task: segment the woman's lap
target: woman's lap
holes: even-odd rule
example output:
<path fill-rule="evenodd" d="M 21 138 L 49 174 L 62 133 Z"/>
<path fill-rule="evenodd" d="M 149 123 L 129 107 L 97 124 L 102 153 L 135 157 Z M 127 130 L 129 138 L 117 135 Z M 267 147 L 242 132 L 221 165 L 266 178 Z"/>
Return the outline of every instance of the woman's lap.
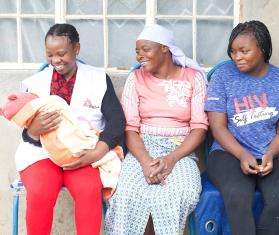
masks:
<path fill-rule="evenodd" d="M 279 159 L 275 158 L 273 162 L 274 164 L 273 171 L 267 176 L 263 177 L 256 175 L 246 175 L 242 173 L 239 160 L 232 155 L 224 151 L 213 151 L 209 157 L 208 162 L 208 167 L 207 169 L 209 177 L 216 186 L 221 192 L 226 206 L 227 214 L 231 223 L 232 229 L 235 233 L 243 226 L 250 229 L 251 234 L 254 234 L 256 228 L 255 227 L 252 216 L 252 208 L 253 196 L 257 187 L 262 193 L 265 204 L 264 209 L 261 215 L 259 225 L 257 232 L 260 234 L 278 234 L 279 230 L 279 223 L 274 222 L 279 212 L 279 191 L 278 187 L 274 187 L 279 181 Z M 268 230 L 272 228 L 273 232 Z"/>
<path fill-rule="evenodd" d="M 152 216 L 156 234 L 168 234 L 177 233 L 180 228 L 185 225 L 186 217 L 194 208 L 198 200 L 201 188 L 200 175 L 196 162 L 188 156 L 179 161 L 175 166 L 172 172 L 168 177 L 165 185 L 149 185 L 145 179 L 140 165 L 134 156 L 128 153 L 123 163 L 118 186 L 115 194 L 110 200 L 110 206 L 106 218 L 106 227 L 108 234 L 126 234 L 129 232 L 135 234 L 141 234 L 144 230 L 150 213 Z M 154 157 L 165 156 L 167 152 L 161 150 L 159 144 L 157 147 L 152 143 L 145 141 L 150 153 Z M 113 230 L 120 229 L 117 231 Z M 170 224 L 170 226 L 165 225 Z"/>
<path fill-rule="evenodd" d="M 216 150 L 211 153 L 208 159 L 207 168 L 207 172 L 210 179 L 215 185 L 215 186 L 221 190 L 226 189 L 230 190 L 230 189 L 235 187 L 240 188 L 242 184 L 244 189 L 248 189 L 248 185 L 253 185 L 249 187 L 255 188 L 255 179 L 250 175 L 245 175 L 242 171 L 240 165 L 240 161 L 235 157 L 229 153 L 221 150 Z"/>
<path fill-rule="evenodd" d="M 20 172 L 20 175 L 24 185 L 28 193 L 36 194 L 38 196 L 48 196 L 44 193 L 49 192 L 47 193 L 53 192 L 58 193 L 63 184 L 63 173 L 61 168 L 56 165 L 48 159 L 43 159 L 27 167 L 27 168 Z"/>
<path fill-rule="evenodd" d="M 48 190 L 56 188 L 60 189 L 63 185 L 67 187 L 71 188 L 75 191 L 80 192 L 84 190 L 96 189 L 97 187 L 101 191 L 102 186 L 100 178 L 98 169 L 93 168 L 90 166 L 88 166 L 74 170 L 63 171 L 63 169 L 55 164 L 49 159 L 43 159 L 31 165 L 19 173 L 26 189 L 32 191 L 38 189 L 38 193 L 44 194 Z"/>
<path fill-rule="evenodd" d="M 62 186 L 65 185 L 68 189 L 75 201 L 75 219 L 77 232 L 80 234 L 96 234 L 100 231 L 101 217 L 101 209 L 102 205 L 101 198 L 101 190 L 102 186 L 98 169 L 95 169 L 90 166 L 85 167 L 75 170 L 63 171 L 62 168 L 56 165 L 48 159 L 44 159 L 33 164 L 28 167 L 20 173 L 22 179 L 27 192 L 27 212 L 26 217 L 27 229 L 30 234 L 38 234 L 38 231 L 43 234 L 49 234 L 51 229 L 53 210 L 58 194 Z M 42 232 L 44 229 L 45 233 Z"/>

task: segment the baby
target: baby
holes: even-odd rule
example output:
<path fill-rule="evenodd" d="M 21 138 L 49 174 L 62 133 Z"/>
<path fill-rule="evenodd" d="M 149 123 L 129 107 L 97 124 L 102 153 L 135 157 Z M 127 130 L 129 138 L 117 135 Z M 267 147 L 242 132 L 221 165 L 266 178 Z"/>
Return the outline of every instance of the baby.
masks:
<path fill-rule="evenodd" d="M 8 96 L 8 102 L 0 109 L 0 114 L 10 121 L 12 121 L 21 127 L 28 127 L 39 110 L 60 110 L 60 113 L 62 121 L 57 129 L 46 134 L 40 136 L 40 140 L 44 148 L 48 151 L 50 159 L 59 166 L 76 161 L 77 157 L 76 154 L 86 149 L 93 149 L 98 141 L 99 131 L 94 129 L 90 126 L 87 131 L 81 128 L 81 122 L 88 121 L 81 117 L 75 119 L 71 113 L 70 108 L 66 102 L 59 96 L 52 95 L 45 97 L 39 97 L 34 94 L 26 92 L 19 92 Z M 103 158 L 96 162 L 92 163 L 92 167 L 98 167 L 100 172 L 100 177 L 105 190 L 103 190 L 105 199 L 109 198 L 115 190 L 121 167 L 121 161 L 124 155 L 121 146 L 116 146 L 113 150 L 109 151 Z"/>

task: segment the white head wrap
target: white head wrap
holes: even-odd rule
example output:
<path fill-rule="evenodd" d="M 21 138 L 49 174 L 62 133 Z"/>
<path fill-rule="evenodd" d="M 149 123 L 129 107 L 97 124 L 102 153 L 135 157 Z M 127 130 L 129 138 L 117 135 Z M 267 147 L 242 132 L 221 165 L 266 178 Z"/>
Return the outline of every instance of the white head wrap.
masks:
<path fill-rule="evenodd" d="M 188 67 L 196 70 L 200 72 L 206 81 L 206 77 L 203 69 L 199 66 L 197 62 L 185 56 L 184 52 L 178 47 L 175 44 L 173 32 L 157 24 L 153 24 L 151 25 L 145 26 L 143 30 L 138 37 L 137 40 L 147 40 L 162 44 L 168 47 L 170 52 L 171 52 L 173 61 L 174 63 L 183 67 Z"/>

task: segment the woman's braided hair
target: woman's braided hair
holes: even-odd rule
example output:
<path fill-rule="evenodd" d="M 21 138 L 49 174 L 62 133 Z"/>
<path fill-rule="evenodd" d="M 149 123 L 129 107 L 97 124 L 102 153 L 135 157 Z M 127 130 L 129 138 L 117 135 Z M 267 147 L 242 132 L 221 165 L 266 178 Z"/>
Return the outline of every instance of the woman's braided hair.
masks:
<path fill-rule="evenodd" d="M 272 54 L 272 46 L 271 37 L 269 31 L 264 23 L 260 22 L 261 21 L 251 20 L 253 21 L 243 22 L 245 23 L 240 23 L 233 29 L 229 39 L 229 45 L 228 43 L 227 53 L 230 58 L 231 58 L 231 47 L 234 40 L 237 36 L 246 34 L 254 36 L 256 40 L 258 45 L 262 52 L 264 56 L 264 60 L 267 64 L 268 63 Z"/>
<path fill-rule="evenodd" d="M 45 38 L 45 42 L 48 36 L 64 36 L 68 37 L 71 43 L 74 44 L 79 42 L 79 35 L 76 29 L 73 25 L 64 23 L 65 24 L 55 24 L 50 28 L 46 34 Z"/>

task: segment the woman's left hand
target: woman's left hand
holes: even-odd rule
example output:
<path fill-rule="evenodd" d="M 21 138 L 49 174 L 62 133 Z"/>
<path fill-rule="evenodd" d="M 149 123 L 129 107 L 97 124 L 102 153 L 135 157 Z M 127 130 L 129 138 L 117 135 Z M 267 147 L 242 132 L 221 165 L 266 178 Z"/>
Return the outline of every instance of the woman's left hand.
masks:
<path fill-rule="evenodd" d="M 95 150 L 96 149 L 91 149 L 89 150 L 84 150 L 77 154 L 76 153 L 77 160 L 74 162 L 68 164 L 62 165 L 62 168 L 65 170 L 72 170 L 80 168 L 91 164 L 99 160 L 103 157 L 103 155 L 102 153 Z"/>
<path fill-rule="evenodd" d="M 163 170 L 166 168 L 166 164 L 163 158 L 156 158 L 158 159 L 153 159 L 149 165 L 150 169 L 149 175 L 148 177 L 149 181 L 153 183 L 154 184 L 162 184 L 166 183 L 163 181 L 165 180 L 162 174 Z"/>
<path fill-rule="evenodd" d="M 109 147 L 108 146 L 105 142 L 101 141 L 98 141 L 94 149 L 86 150 L 84 150 L 77 154 L 77 159 L 75 162 L 68 164 L 63 165 L 62 168 L 65 170 L 71 170 L 80 168 L 91 164 L 99 160 L 109 151 Z"/>
<path fill-rule="evenodd" d="M 154 162 L 151 164 L 158 164 L 158 159 L 160 162 L 160 163 L 158 167 L 152 172 L 151 171 L 150 177 L 153 177 L 159 174 L 160 176 L 160 178 L 166 179 L 168 175 L 172 172 L 172 170 L 176 163 L 176 160 L 172 157 L 168 155 L 161 158 L 154 159 Z"/>
<path fill-rule="evenodd" d="M 62 166 L 63 170 L 74 170 L 82 167 L 87 166 L 101 159 L 104 155 L 104 153 L 99 151 L 95 149 L 90 149 L 84 150 L 76 154 L 75 156 L 77 159 L 76 161 Z"/>
<path fill-rule="evenodd" d="M 264 156 L 263 154 L 262 160 L 262 164 L 260 166 L 261 170 L 260 174 L 261 176 L 265 176 L 269 174 L 272 171 L 273 167 L 273 157 L 274 156 L 265 154 Z"/>

